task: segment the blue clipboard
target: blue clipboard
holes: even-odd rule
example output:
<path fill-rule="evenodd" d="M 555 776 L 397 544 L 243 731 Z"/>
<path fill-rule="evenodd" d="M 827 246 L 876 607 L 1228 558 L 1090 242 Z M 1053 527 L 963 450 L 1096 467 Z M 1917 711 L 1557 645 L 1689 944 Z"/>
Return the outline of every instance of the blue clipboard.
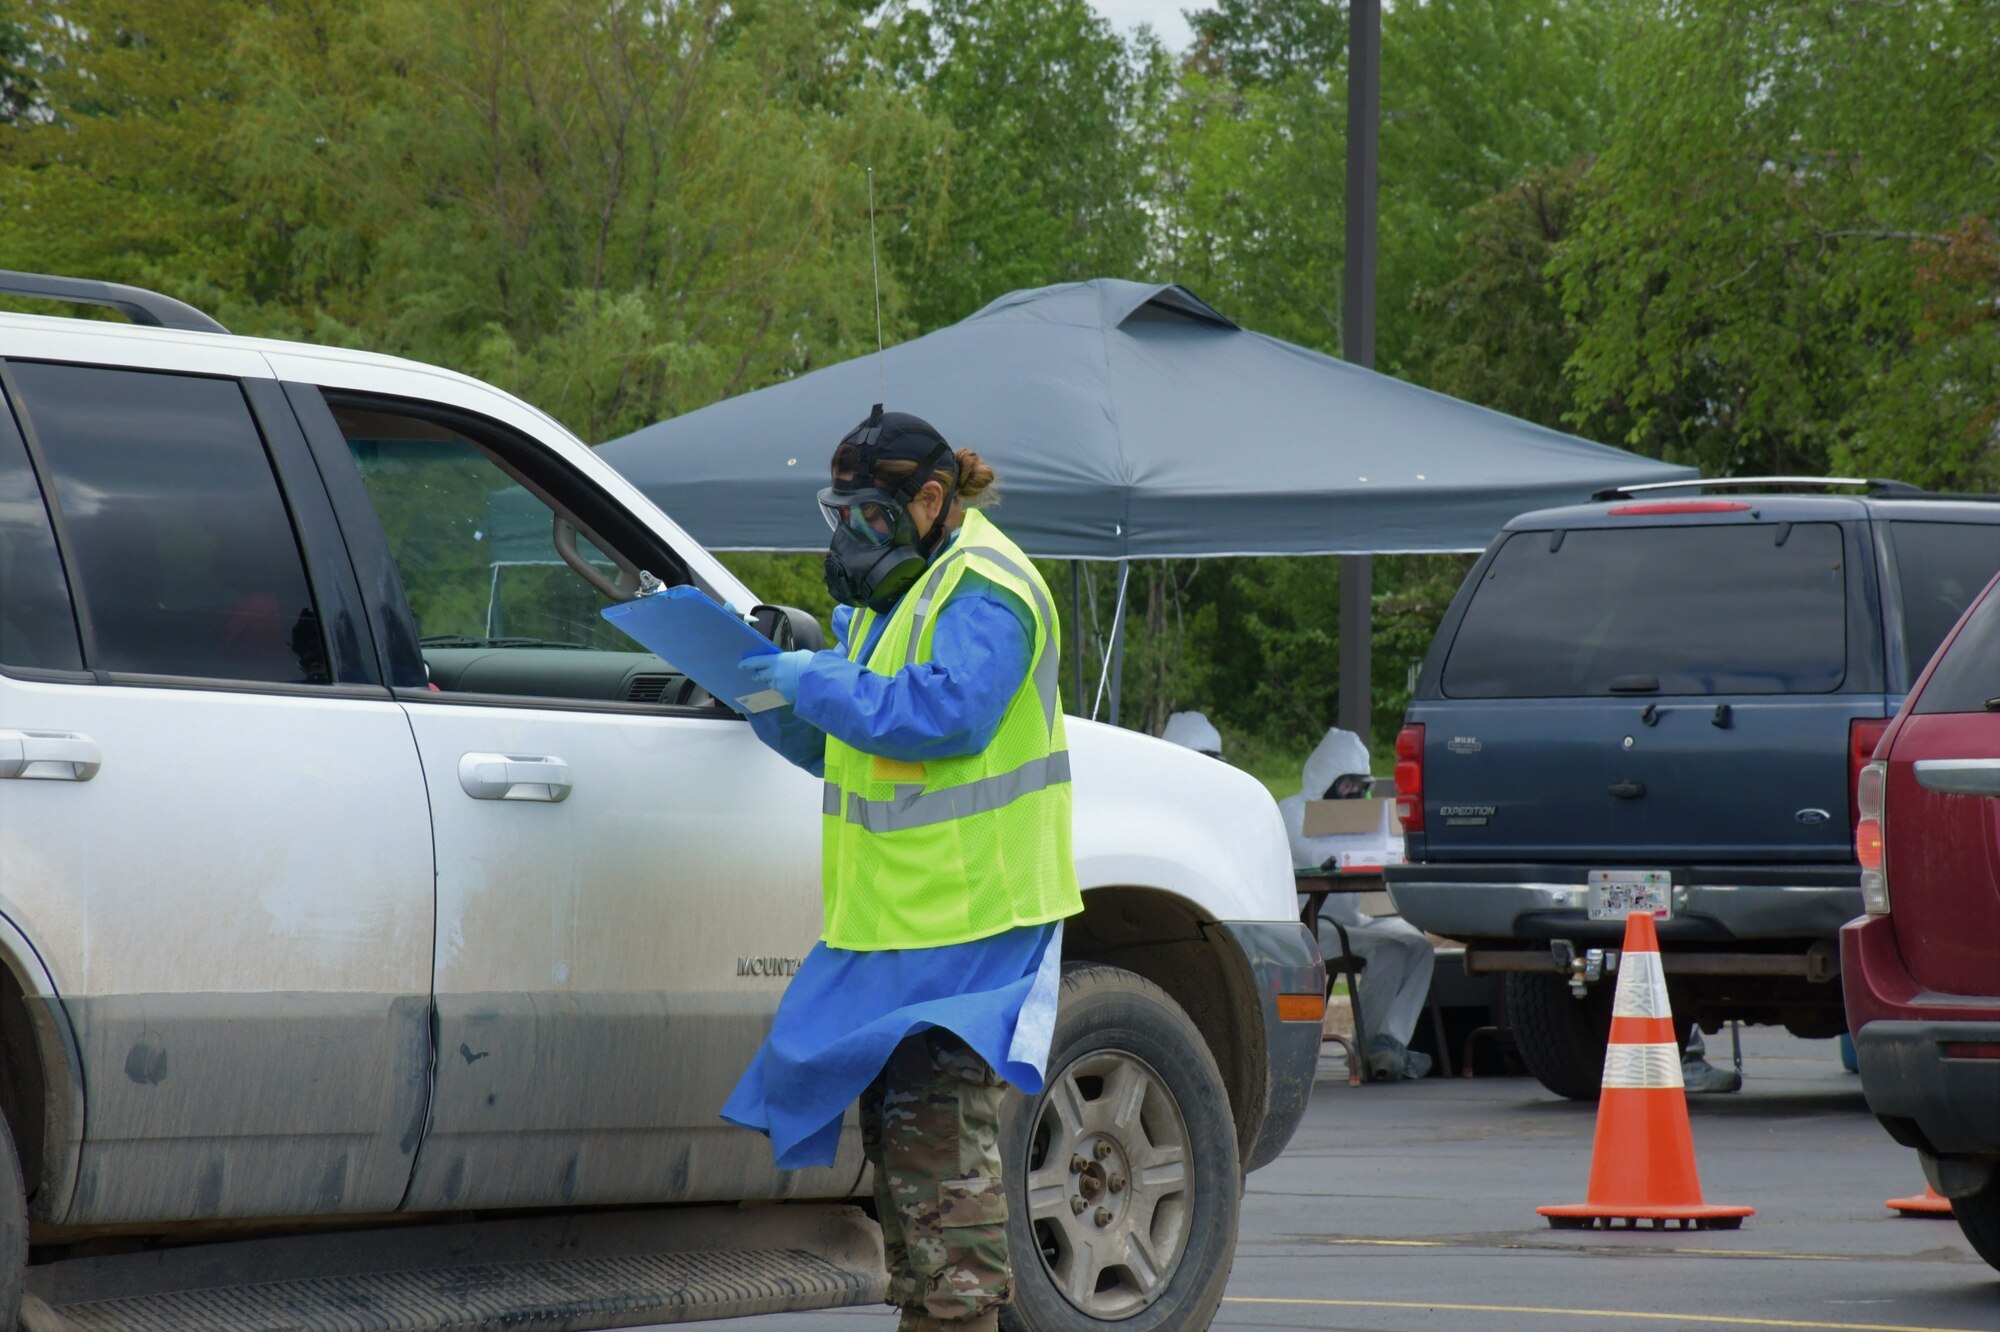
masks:
<path fill-rule="evenodd" d="M 759 713 L 785 704 L 784 696 L 763 686 L 741 670 L 740 663 L 749 656 L 777 653 L 777 645 L 698 589 L 684 584 L 602 609 L 602 617 L 728 705 L 743 713 Z"/>

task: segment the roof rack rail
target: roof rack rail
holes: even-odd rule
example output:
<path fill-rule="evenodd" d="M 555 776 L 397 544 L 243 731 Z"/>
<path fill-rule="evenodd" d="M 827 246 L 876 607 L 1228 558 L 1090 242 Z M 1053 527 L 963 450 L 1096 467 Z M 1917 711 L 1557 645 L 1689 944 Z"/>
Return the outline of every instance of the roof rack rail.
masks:
<path fill-rule="evenodd" d="M 0 294 L 110 307 L 122 312 L 133 324 L 203 333 L 228 333 L 223 325 L 197 308 L 163 294 L 133 286 L 88 279 L 0 270 Z"/>
<path fill-rule="evenodd" d="M 1890 479 L 1868 478 L 1783 476 L 1700 478 L 1612 487 L 1595 492 L 1591 497 L 1593 502 L 1627 499 L 1644 493 L 1695 488 L 1710 489 L 1758 488 L 1781 486 L 1828 489 L 1861 487 L 1870 494 L 1913 498 L 1933 494 L 1907 483 Z"/>

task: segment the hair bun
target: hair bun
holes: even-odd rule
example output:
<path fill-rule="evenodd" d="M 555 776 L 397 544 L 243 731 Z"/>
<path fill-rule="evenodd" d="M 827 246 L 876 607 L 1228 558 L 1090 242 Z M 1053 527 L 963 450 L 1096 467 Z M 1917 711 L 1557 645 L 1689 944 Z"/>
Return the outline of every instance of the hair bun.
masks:
<path fill-rule="evenodd" d="M 957 497 L 964 502 L 976 504 L 997 480 L 995 470 L 982 459 L 976 451 L 970 448 L 959 448 L 955 454 L 958 476 Z"/>

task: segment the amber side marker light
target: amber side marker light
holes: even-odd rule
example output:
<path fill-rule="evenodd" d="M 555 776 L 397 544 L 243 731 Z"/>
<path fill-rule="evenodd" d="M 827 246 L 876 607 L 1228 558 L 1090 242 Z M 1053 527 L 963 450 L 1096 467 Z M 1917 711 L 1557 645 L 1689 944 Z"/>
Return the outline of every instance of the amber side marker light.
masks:
<path fill-rule="evenodd" d="M 1319 1022 L 1324 1020 L 1327 1000 L 1323 994 L 1305 993 L 1301 994 L 1280 994 L 1277 998 L 1278 1015 L 1282 1021 L 1305 1022 Z"/>

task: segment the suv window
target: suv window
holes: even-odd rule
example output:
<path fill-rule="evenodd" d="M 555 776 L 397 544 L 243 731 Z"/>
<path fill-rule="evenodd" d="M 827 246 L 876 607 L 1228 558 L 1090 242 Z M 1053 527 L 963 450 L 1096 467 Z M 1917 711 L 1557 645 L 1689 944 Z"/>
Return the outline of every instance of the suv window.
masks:
<path fill-rule="evenodd" d="M 40 669 L 80 670 L 83 664 L 69 595 L 46 507 L 22 440 L 5 405 L 0 400 L 0 663 Z"/>
<path fill-rule="evenodd" d="M 1652 677 L 1662 695 L 1831 693 L 1845 677 L 1846 623 L 1842 533 L 1836 523 L 1774 524 L 1765 523 L 1524 532 L 1513 534 L 1488 566 L 1452 644 L 1443 675 L 1444 693 L 1457 698 L 1603 696 L 1620 677 Z"/>
<path fill-rule="evenodd" d="M 1918 714 L 1978 713 L 1988 710 L 1989 701 L 2000 699 L 2000 596 L 1988 595 L 1976 608 L 1941 660 L 1912 710 Z"/>
<path fill-rule="evenodd" d="M 2000 567 L 2000 525 L 1899 521 L 1890 523 L 1903 613 L 1906 658 L 1913 676 L 1921 670 L 1958 619 Z"/>
<path fill-rule="evenodd" d="M 11 362 L 8 366 L 39 447 L 91 629 L 92 668 L 115 672 L 282 683 L 321 684 L 331 681 L 326 650 L 295 532 L 262 440 L 238 384 L 232 380 L 48 363 Z"/>
<path fill-rule="evenodd" d="M 632 582 L 637 573 L 606 553 L 559 511 L 514 476 L 490 449 L 447 426 L 391 409 L 335 401 L 331 405 L 390 547 L 433 683 L 446 690 L 633 701 L 659 701 L 664 666 L 603 619 L 599 612 L 615 600 L 569 564 L 557 544 L 558 527 L 573 534 L 575 556 L 606 583 Z"/>

